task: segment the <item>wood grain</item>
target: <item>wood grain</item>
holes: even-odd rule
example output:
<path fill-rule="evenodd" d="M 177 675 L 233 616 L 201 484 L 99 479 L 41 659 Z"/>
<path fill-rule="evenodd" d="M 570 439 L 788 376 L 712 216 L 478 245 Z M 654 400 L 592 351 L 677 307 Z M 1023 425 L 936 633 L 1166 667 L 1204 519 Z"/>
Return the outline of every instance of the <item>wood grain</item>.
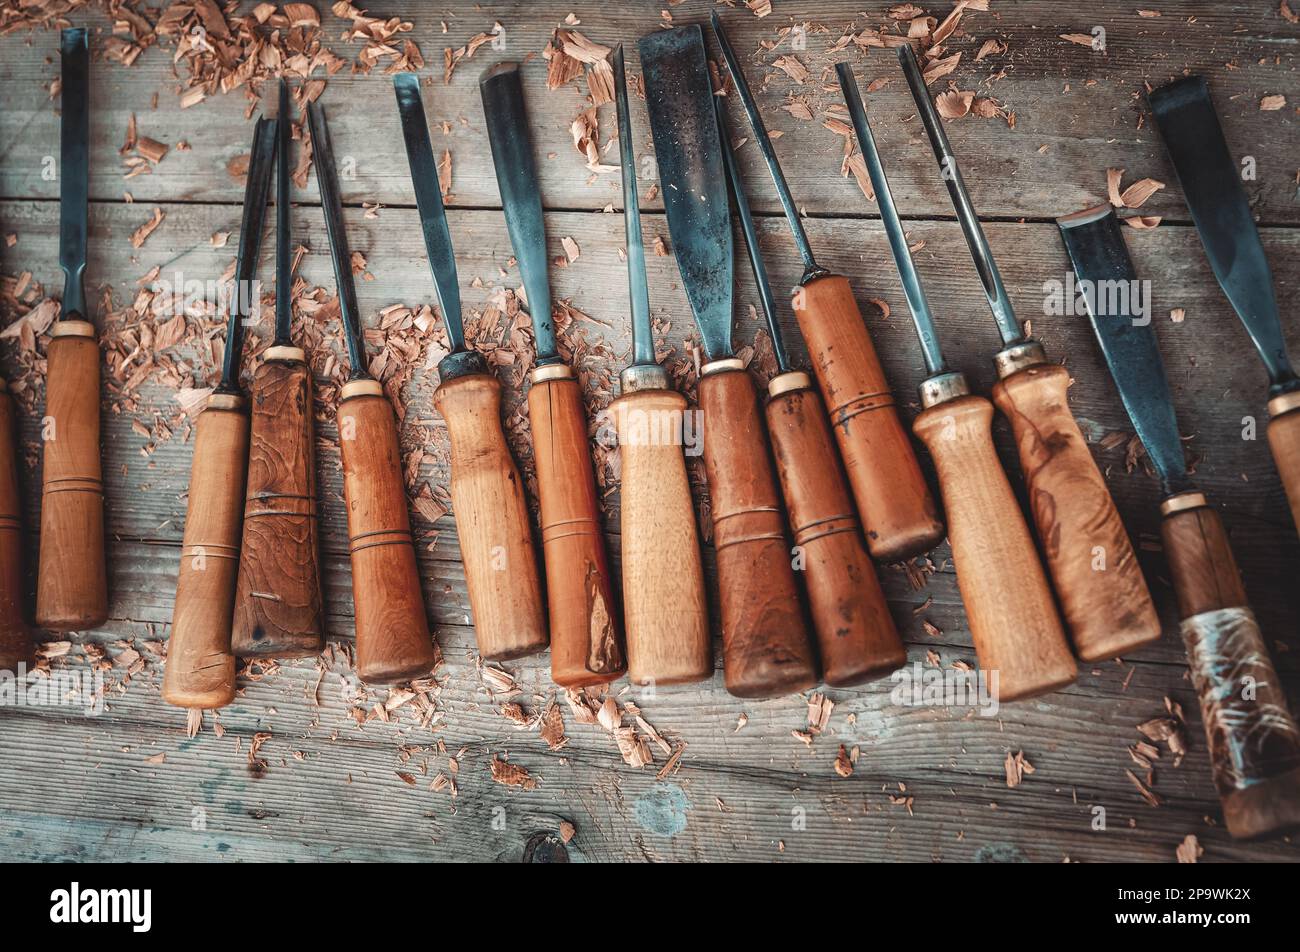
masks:
<path fill-rule="evenodd" d="M 1270 419 L 1267 430 L 1271 453 L 1282 482 L 1295 526 L 1300 530 L 1300 407 Z"/>
<path fill-rule="evenodd" d="M 32 637 L 25 618 L 22 542 L 22 501 L 19 490 L 18 463 L 16 458 L 18 429 L 15 404 L 4 383 L 0 379 L 0 670 L 14 671 L 19 663 L 32 664 Z"/>

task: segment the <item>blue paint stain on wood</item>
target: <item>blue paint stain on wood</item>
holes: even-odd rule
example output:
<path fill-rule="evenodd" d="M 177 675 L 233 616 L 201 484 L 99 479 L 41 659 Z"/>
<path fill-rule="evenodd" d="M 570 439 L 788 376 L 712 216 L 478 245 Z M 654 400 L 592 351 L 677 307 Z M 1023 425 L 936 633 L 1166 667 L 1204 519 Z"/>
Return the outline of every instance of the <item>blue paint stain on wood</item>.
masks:
<path fill-rule="evenodd" d="M 687 813 L 692 807 L 681 786 L 671 783 L 658 784 L 633 803 L 633 813 L 638 823 L 649 832 L 666 837 L 673 837 L 685 830 L 687 823 Z"/>

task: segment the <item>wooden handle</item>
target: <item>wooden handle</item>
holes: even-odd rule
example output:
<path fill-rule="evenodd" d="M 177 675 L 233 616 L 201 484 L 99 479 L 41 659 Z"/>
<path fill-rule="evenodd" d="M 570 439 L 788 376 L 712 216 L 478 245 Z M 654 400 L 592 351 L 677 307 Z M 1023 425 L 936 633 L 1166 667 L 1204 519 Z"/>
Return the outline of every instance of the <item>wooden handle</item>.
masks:
<path fill-rule="evenodd" d="M 822 402 L 804 373 L 789 373 L 773 379 L 771 390 L 777 394 L 766 405 L 766 416 L 774 455 L 796 545 L 800 551 L 811 616 L 819 647 L 825 683 L 835 687 L 855 685 L 900 668 L 908 658 L 891 617 L 874 566 L 863 543 L 860 526 L 853 509 Z M 798 389 L 780 390 L 786 380 Z"/>
<path fill-rule="evenodd" d="M 753 385 L 747 371 L 737 368 L 710 370 L 706 367 L 698 388 L 701 413 L 705 464 L 710 492 L 718 576 L 726 689 L 738 697 L 772 697 L 803 691 L 817 683 L 816 665 L 799 597 L 779 499 Z"/>
<path fill-rule="evenodd" d="M 686 399 L 670 389 L 628 392 L 611 405 L 618 431 L 621 479 L 621 562 L 629 670 L 632 683 L 667 685 L 700 681 L 712 676 L 713 660 L 698 531 L 683 454 L 682 433 Z"/>
<path fill-rule="evenodd" d="M 33 647 L 30 630 L 25 621 L 23 609 L 23 583 L 21 535 L 21 503 L 19 491 L 17 454 L 17 417 L 13 398 L 0 380 L 0 670 L 14 672 L 20 663 L 31 664 L 33 660 Z"/>
<path fill-rule="evenodd" d="M 239 396 L 215 394 L 197 421 L 179 572 L 162 691 L 164 701 L 185 708 L 219 708 L 231 703 L 235 694 L 235 659 L 231 649 L 231 622 L 234 607 L 250 428 L 245 399 Z"/>
<path fill-rule="evenodd" d="M 1048 583 L 1023 516 L 994 449 L 991 436 L 992 403 L 983 398 L 967 394 L 925 409 L 914 421 L 915 432 L 927 446 L 935 462 L 949 525 L 948 531 L 957 578 L 981 669 L 998 677 L 997 695 L 1004 703 L 1045 693 L 1073 682 L 1077 667 L 1069 648 Z"/>
<path fill-rule="evenodd" d="M 1181 632 L 1187 650 L 1193 683 L 1198 693 L 1215 782 L 1222 801 L 1226 824 L 1233 837 L 1252 838 L 1278 834 L 1300 825 L 1300 731 L 1288 709 L 1285 694 L 1258 625 L 1249 607 L 1221 520 L 1199 493 L 1186 493 L 1166 500 L 1162 536 L 1182 619 Z M 1188 504 L 1190 508 L 1173 508 L 1171 504 Z"/>
<path fill-rule="evenodd" d="M 831 420 L 872 557 L 882 561 L 894 561 L 918 555 L 936 546 L 944 538 L 944 527 L 896 407 L 894 399 L 847 278 L 836 274 L 813 279 L 795 291 L 793 304 Z"/>
<path fill-rule="evenodd" d="M 495 376 L 472 374 L 445 380 L 435 393 L 435 405 L 447 423 L 451 445 L 451 496 L 479 651 L 484 660 L 507 660 L 544 651 L 548 642 L 541 590 L 521 478 L 506 442 L 500 422 L 501 386 Z"/>
<path fill-rule="evenodd" d="M 100 626 L 109 618 L 104 543 L 104 507 L 100 446 L 100 356 L 92 325 L 84 321 L 57 321 L 47 350 L 46 415 L 41 424 L 44 447 L 41 528 L 36 615 L 37 626 L 56 631 L 82 631 Z"/>
<path fill-rule="evenodd" d="M 374 381 L 359 381 L 346 385 L 337 411 L 352 573 L 358 675 L 364 683 L 393 683 L 427 675 L 437 663 L 424 605 L 409 520 L 407 497 L 404 488 L 396 419 L 387 399 Z"/>
<path fill-rule="evenodd" d="M 1268 438 L 1275 464 L 1280 474 L 1296 528 L 1300 530 L 1300 404 L 1271 418 L 1267 430 Z M 1274 403 L 1280 403 L 1285 398 L 1275 398 Z M 1289 394 L 1289 398 L 1295 398 L 1296 394 Z M 1287 400 L 1288 405 L 1293 401 Z"/>
<path fill-rule="evenodd" d="M 323 648 L 323 621 L 318 542 L 318 526 L 312 381 L 309 367 L 299 359 L 267 359 L 256 369 L 252 387 L 251 441 L 232 639 L 233 653 L 243 657 L 303 657 L 318 653 Z"/>
<path fill-rule="evenodd" d="M 579 385 L 568 366 L 551 365 L 535 370 L 528 400 L 538 487 L 550 633 L 552 680 L 562 687 L 580 687 L 612 681 L 625 671 L 622 641 L 601 524 L 585 414 Z"/>
<path fill-rule="evenodd" d="M 1161 638 L 1161 624 L 1126 531 L 1108 489 L 1068 405 L 1069 372 L 1062 366 L 1045 362 L 1019 370 L 993 386 L 993 399 L 1012 426 L 1039 538 L 1076 653 L 1081 661 L 1092 662 L 1122 656 Z"/>

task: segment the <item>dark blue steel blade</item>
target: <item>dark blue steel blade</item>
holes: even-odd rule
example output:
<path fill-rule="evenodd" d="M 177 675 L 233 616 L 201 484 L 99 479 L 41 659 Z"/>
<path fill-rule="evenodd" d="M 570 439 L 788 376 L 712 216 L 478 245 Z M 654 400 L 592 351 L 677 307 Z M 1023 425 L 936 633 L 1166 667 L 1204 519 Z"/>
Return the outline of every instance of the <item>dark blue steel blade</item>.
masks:
<path fill-rule="evenodd" d="M 625 222 L 625 238 L 628 270 L 634 365 L 656 365 L 649 303 L 648 286 L 638 201 L 635 160 L 627 95 L 623 48 L 621 43 L 615 51 L 613 59 Z"/>
<path fill-rule="evenodd" d="M 60 265 L 65 277 L 60 319 L 87 320 L 84 290 L 84 278 L 87 256 L 89 169 L 89 64 L 88 33 L 85 28 L 63 29 L 61 36 L 61 136 L 60 191 Z"/>
<path fill-rule="evenodd" d="M 277 127 L 276 223 L 276 304 L 274 346 L 292 346 L 291 330 L 292 322 L 292 285 L 289 157 L 291 136 L 291 121 L 288 83 L 282 78 L 279 84 Z"/>

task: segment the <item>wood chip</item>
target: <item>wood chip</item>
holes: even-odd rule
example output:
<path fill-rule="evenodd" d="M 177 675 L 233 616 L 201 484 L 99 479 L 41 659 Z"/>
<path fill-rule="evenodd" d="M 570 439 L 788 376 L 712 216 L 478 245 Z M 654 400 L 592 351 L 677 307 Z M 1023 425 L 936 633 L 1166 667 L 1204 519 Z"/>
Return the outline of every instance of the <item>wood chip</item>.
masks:
<path fill-rule="evenodd" d="M 1188 834 L 1175 850 L 1176 857 L 1178 864 L 1196 864 L 1200 856 L 1204 854 L 1204 849 L 1200 846 L 1197 836 L 1193 834 Z"/>
<path fill-rule="evenodd" d="M 149 237 L 163 222 L 165 215 L 161 208 L 155 207 L 151 218 L 134 231 L 129 239 L 133 248 L 141 248 Z"/>
<path fill-rule="evenodd" d="M 494 755 L 490 764 L 491 776 L 494 782 L 507 786 L 518 787 L 526 791 L 535 790 L 538 786 L 539 782 L 524 768 L 501 759 Z"/>
<path fill-rule="evenodd" d="M 1261 99 L 1259 107 L 1261 111 L 1278 111 L 1285 107 L 1287 101 L 1285 96 L 1280 94 L 1266 96 Z"/>

